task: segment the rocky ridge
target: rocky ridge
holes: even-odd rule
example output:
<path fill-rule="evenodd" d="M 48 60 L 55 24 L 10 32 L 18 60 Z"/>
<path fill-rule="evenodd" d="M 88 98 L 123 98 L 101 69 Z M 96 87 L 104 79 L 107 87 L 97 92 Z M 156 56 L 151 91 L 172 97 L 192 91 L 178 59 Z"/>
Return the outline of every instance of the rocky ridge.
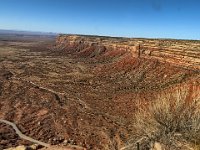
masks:
<path fill-rule="evenodd" d="M 68 50 L 73 48 L 77 48 L 76 50 L 80 52 L 81 51 L 85 51 L 88 49 L 95 49 L 95 52 L 98 54 L 105 52 L 107 50 L 113 49 L 117 49 L 122 51 L 126 51 L 131 53 L 133 57 L 142 57 L 150 59 L 157 59 L 160 61 L 165 62 L 169 62 L 172 64 L 181 66 L 187 68 L 187 67 L 195 69 L 200 69 L 200 42 L 196 41 L 187 41 L 175 40 L 171 40 L 147 39 L 118 38 L 110 37 L 105 37 L 70 35 L 62 35 L 58 36 L 56 41 L 57 43 L 58 49 L 63 49 L 67 48 Z"/>

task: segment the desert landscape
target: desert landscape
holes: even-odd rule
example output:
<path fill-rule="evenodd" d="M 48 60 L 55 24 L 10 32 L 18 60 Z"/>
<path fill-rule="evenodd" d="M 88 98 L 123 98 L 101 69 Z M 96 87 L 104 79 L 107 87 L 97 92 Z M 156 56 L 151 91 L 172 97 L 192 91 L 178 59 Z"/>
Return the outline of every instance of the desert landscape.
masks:
<path fill-rule="evenodd" d="M 200 150 L 200 41 L 194 40 L 152 39 L 112 37 L 64 34 L 43 36 L 39 35 L 6 35 L 0 35 L 0 149 L 17 149 L 20 145 L 22 149 L 55 149 L 70 150 L 74 149 L 81 150 L 174 150 Z M 35 140 L 36 142 L 21 138 L 14 128 L 2 120 L 14 123 L 22 134 Z"/>

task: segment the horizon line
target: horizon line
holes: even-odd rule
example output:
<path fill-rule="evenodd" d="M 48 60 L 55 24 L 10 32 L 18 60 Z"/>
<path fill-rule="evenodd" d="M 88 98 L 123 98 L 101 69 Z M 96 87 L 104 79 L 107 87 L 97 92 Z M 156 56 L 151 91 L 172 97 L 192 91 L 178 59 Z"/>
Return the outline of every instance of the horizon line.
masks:
<path fill-rule="evenodd" d="M 56 32 L 46 31 L 30 30 L 14 29 L 4 29 L 0 28 L 0 31 L 6 31 L 21 32 L 25 32 L 40 33 L 46 33 L 54 35 L 70 35 L 85 36 L 92 36 L 103 37 L 118 38 L 122 38 L 137 39 L 147 39 L 162 40 L 181 40 L 185 41 L 183 40 L 187 41 L 189 40 L 196 41 L 200 41 L 200 39 L 194 39 L 190 38 L 192 39 L 188 38 L 189 39 L 183 38 L 178 38 L 162 37 L 143 37 L 135 36 L 137 37 L 129 36 L 114 36 L 102 34 L 96 35 L 98 34 L 92 34 L 76 33 L 72 33 Z"/>

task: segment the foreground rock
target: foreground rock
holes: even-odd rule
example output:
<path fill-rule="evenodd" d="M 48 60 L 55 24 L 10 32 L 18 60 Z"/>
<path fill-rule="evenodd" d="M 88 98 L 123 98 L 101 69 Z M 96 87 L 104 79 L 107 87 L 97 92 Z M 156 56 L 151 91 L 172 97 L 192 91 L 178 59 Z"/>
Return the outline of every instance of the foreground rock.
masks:
<path fill-rule="evenodd" d="M 87 149 L 77 146 L 64 146 L 66 147 L 58 146 L 52 146 L 48 148 L 42 148 L 38 145 L 34 145 L 28 146 L 20 145 L 22 146 L 19 146 L 11 148 L 5 149 L 6 150 L 85 150 Z"/>

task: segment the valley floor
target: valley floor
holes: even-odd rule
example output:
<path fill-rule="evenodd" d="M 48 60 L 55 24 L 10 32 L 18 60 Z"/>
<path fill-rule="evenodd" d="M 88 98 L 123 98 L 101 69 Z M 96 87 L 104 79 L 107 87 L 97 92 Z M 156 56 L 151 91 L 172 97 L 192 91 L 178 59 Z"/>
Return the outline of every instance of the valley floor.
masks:
<path fill-rule="evenodd" d="M 141 58 L 132 57 L 131 53 L 123 51 L 113 50 L 99 56 L 89 56 L 87 51 L 77 52 L 70 52 L 58 50 L 53 44 L 52 40 L 45 40 L 41 42 L 15 40 L 17 41 L 0 41 L 0 119 L 4 119 L 15 123 L 22 133 L 33 138 L 52 145 L 77 145 L 84 148 L 93 150 L 97 149 L 102 150 L 116 150 L 125 146 L 135 132 L 132 125 L 134 121 L 133 116 L 138 110 L 139 105 L 145 105 L 161 96 L 172 94 L 179 90 L 185 90 L 189 93 L 188 96 L 194 98 L 199 98 L 200 94 L 200 73 L 198 69 L 192 69 L 186 68 L 165 62 L 161 62 L 155 59 Z M 21 145 L 30 145 L 34 143 L 20 139 L 13 129 L 6 124 L 0 123 L 0 149 Z"/>

